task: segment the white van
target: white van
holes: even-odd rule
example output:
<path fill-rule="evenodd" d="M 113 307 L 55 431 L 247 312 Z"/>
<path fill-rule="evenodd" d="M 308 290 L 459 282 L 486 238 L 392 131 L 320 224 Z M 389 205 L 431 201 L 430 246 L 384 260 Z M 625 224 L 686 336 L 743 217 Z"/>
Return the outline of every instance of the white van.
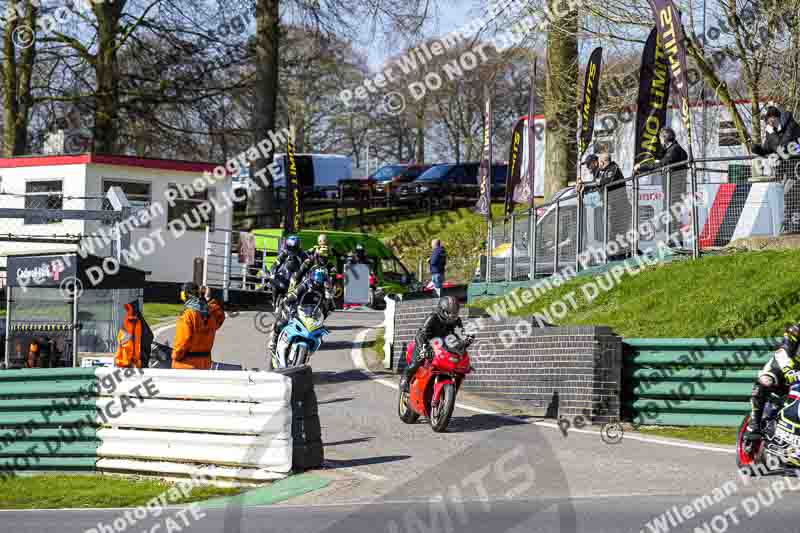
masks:
<path fill-rule="evenodd" d="M 334 197 L 340 181 L 353 179 L 353 167 L 351 158 L 347 156 L 326 154 L 295 154 L 298 170 L 298 176 L 306 196 L 315 196 Z M 277 153 L 274 160 L 280 165 L 280 170 L 274 182 L 274 186 L 278 189 L 286 189 L 286 175 L 287 161 L 286 154 Z M 247 170 L 234 177 L 234 188 L 246 188 Z"/>

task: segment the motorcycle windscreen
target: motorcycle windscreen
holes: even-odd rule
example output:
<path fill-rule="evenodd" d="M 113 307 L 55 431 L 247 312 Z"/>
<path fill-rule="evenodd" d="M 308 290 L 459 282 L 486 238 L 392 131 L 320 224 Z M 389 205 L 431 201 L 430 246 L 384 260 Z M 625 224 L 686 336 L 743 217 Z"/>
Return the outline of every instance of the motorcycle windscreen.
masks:
<path fill-rule="evenodd" d="M 370 275 L 369 266 L 364 264 L 353 264 L 351 265 L 346 265 L 345 274 L 344 299 L 344 304 L 369 304 L 369 281 Z"/>

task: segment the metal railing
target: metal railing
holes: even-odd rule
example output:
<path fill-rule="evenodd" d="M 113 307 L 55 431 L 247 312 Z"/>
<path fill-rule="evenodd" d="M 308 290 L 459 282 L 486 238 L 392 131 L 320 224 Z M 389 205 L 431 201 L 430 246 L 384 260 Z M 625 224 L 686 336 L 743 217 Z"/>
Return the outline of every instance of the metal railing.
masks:
<path fill-rule="evenodd" d="M 237 256 L 239 245 L 239 231 L 217 227 L 213 229 L 206 227 L 203 268 L 203 285 L 223 290 L 223 301 L 229 302 L 229 293 L 230 289 L 251 292 L 258 292 L 266 290 L 267 284 L 268 270 L 267 266 L 270 260 L 270 253 L 273 258 L 280 245 L 279 239 L 267 236 L 256 236 L 254 257 L 255 261 L 251 264 L 240 262 Z"/>
<path fill-rule="evenodd" d="M 698 258 L 705 251 L 722 248 L 739 239 L 755 237 L 771 237 L 800 231 L 800 159 L 735 157 L 698 159 L 690 164 L 684 162 L 613 182 L 599 190 L 586 188 L 578 195 L 573 188 L 562 189 L 551 201 L 512 215 L 501 222 L 488 224 L 487 257 L 481 263 L 480 280 L 486 282 L 506 282 L 530 280 L 605 264 L 612 261 L 668 248 L 676 253 Z"/>

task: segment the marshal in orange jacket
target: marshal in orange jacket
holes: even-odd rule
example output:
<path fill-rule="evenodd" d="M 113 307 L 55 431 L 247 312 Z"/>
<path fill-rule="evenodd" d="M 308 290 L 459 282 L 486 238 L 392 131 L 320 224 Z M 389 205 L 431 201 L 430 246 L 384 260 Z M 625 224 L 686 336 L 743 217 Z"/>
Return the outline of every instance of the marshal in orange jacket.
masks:
<path fill-rule="evenodd" d="M 115 367 L 128 368 L 133 367 L 138 368 L 142 368 L 141 347 L 142 327 L 140 322 L 135 315 L 132 314 L 129 308 L 131 304 L 125 304 L 127 315 L 122 328 L 119 330 L 117 339 L 118 343 L 118 349 L 116 354 L 115 363 Z"/>
<path fill-rule="evenodd" d="M 211 351 L 213 347 L 216 332 L 222 325 L 225 319 L 224 310 L 216 300 L 207 301 L 201 298 L 192 297 L 184 303 L 184 310 L 177 323 L 173 354 L 172 369 L 200 369 L 207 370 L 211 368 Z"/>

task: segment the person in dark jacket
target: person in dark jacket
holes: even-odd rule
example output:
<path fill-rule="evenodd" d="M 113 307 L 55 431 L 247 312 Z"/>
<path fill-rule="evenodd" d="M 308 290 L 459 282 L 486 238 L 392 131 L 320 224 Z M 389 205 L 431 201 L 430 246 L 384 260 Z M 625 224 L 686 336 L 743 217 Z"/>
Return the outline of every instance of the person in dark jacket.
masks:
<path fill-rule="evenodd" d="M 454 333 L 456 327 L 463 329 L 463 324 L 459 316 L 460 308 L 459 302 L 453 296 L 446 296 L 439 300 L 436 310 L 431 313 L 417 332 L 415 339 L 415 350 L 412 362 L 406 369 L 400 383 L 400 389 L 405 392 L 409 392 L 409 385 L 417 370 L 421 367 L 425 360 L 433 356 L 431 341 L 443 342 L 446 337 Z"/>
<path fill-rule="evenodd" d="M 678 165 L 683 162 L 688 161 L 688 154 L 676 140 L 676 135 L 673 129 L 664 127 L 659 133 L 660 146 L 656 156 L 659 158 L 634 165 L 634 173 L 641 173 L 670 168 L 669 183 L 664 176 L 662 182 L 664 189 L 664 197 L 669 199 L 669 205 L 663 205 L 664 209 L 670 212 L 671 223 L 670 233 L 674 233 L 680 228 L 681 220 L 672 212 L 672 207 L 683 203 L 683 195 L 687 193 L 687 165 Z M 677 232 L 678 242 L 682 241 L 682 234 Z M 669 185 L 669 191 L 666 190 Z"/>
<path fill-rule="evenodd" d="M 446 266 L 447 256 L 446 251 L 439 239 L 434 239 L 431 244 L 432 246 L 432 254 L 429 260 L 429 267 L 432 279 L 437 296 L 441 296 L 441 291 L 443 287 Z"/>
<path fill-rule="evenodd" d="M 588 155 L 584 162 L 592 175 L 593 181 L 586 184 L 579 180 L 576 186 L 578 194 L 593 192 L 604 194 L 604 188 L 608 193 L 608 223 L 609 227 L 608 236 L 609 243 L 615 240 L 617 244 L 611 244 L 607 250 L 610 259 L 623 257 L 629 253 L 630 247 L 626 235 L 631 228 L 632 207 L 628 198 L 625 179 L 619 166 L 611 160 L 610 155 L 605 152 L 598 155 Z"/>
<path fill-rule="evenodd" d="M 792 112 L 781 112 L 776 106 L 769 106 L 766 110 L 767 135 L 763 144 L 755 144 L 752 151 L 757 155 L 764 157 L 773 154 L 777 154 L 784 159 L 800 156 L 800 149 L 797 145 L 800 141 L 800 125 L 794 120 Z"/>
<path fill-rule="evenodd" d="M 659 132 L 660 147 L 657 153 L 657 158 L 634 165 L 634 173 L 645 172 L 661 168 L 670 167 L 679 170 L 686 169 L 685 165 L 671 167 L 671 166 L 688 160 L 688 154 L 676 140 L 676 134 L 673 129 L 664 127 Z"/>
<path fill-rule="evenodd" d="M 764 157 L 775 154 L 784 160 L 778 164 L 775 176 L 785 181 L 784 200 L 784 233 L 793 233 L 800 232 L 800 190 L 795 173 L 795 166 L 784 161 L 798 158 L 800 154 L 800 126 L 794 118 L 791 112 L 781 112 L 777 107 L 771 106 L 766 109 L 766 123 L 767 135 L 763 144 L 754 144 L 752 153 Z"/>

